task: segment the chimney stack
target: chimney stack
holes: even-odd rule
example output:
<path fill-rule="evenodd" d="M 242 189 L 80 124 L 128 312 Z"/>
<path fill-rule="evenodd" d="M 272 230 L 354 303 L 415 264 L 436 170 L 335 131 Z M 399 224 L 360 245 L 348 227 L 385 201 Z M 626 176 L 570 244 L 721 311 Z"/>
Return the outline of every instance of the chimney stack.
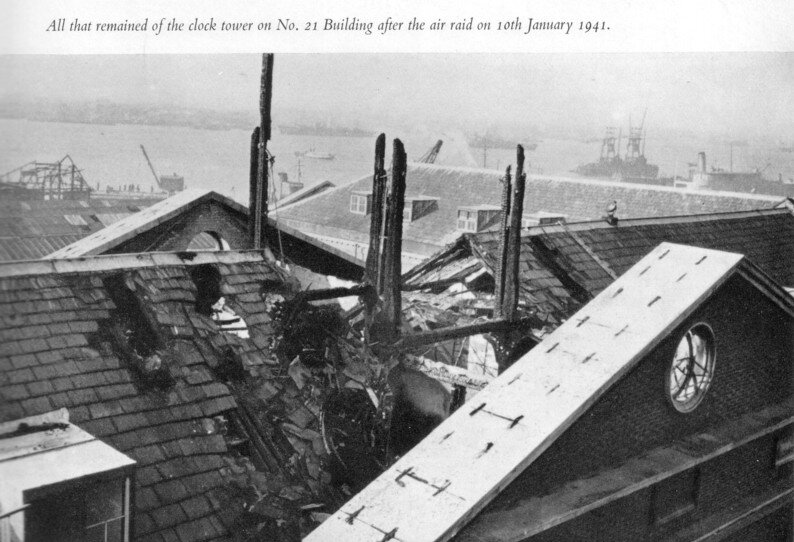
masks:
<path fill-rule="evenodd" d="M 698 168 L 701 173 L 706 173 L 707 168 L 706 161 L 706 156 L 705 152 L 699 152 L 698 155 Z"/>

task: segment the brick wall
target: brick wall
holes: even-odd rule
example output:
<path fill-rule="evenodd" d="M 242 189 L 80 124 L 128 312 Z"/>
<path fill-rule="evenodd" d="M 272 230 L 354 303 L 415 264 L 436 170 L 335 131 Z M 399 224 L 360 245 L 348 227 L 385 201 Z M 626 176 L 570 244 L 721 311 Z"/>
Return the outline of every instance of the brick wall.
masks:
<path fill-rule="evenodd" d="M 781 401 L 792 394 L 792 354 L 794 350 L 790 318 L 741 277 L 734 276 L 604 396 L 501 494 L 486 510 L 507 509 L 533 495 L 545 494 L 569 481 L 587 477 L 603 469 L 620 465 L 628 459 L 651 449 L 728 422 L 741 415 Z M 680 338 L 690 326 L 699 322 L 707 322 L 715 333 L 717 357 L 714 380 L 703 402 L 690 414 L 680 414 L 670 403 L 666 389 L 667 372 Z M 769 442 L 760 443 L 727 454 L 724 467 L 703 471 L 703 500 L 698 504 L 705 513 L 719 510 L 733 501 L 739 493 L 762 487 L 767 481 L 758 474 L 758 461 L 769 462 Z M 649 495 L 642 492 L 588 514 L 587 529 L 595 529 L 599 517 L 603 517 L 605 530 L 618 527 L 621 534 L 603 539 L 625 540 L 638 540 L 636 529 L 645 529 L 648 524 Z M 570 533 L 574 540 L 578 522 L 569 522 Z M 616 517 L 622 518 L 619 524 L 610 520 Z M 602 539 L 591 535 L 588 539 Z"/>
<path fill-rule="evenodd" d="M 616 465 L 642 452 L 735 418 L 740 415 L 780 401 L 792 393 L 792 354 L 794 350 L 790 319 L 742 278 L 735 276 L 618 383 L 548 449 L 513 485 L 522 487 L 522 480 L 536 487 L 541 479 L 548 488 L 581 477 L 605 467 Z M 714 380 L 704 400 L 691 414 L 679 414 L 670 404 L 665 386 L 667 371 L 681 336 L 690 326 L 699 322 L 707 322 L 715 333 L 717 357 Z"/>
<path fill-rule="evenodd" d="M 625 541 L 674 539 L 676 533 L 695 522 L 723 512 L 734 510 L 738 513 L 744 512 L 749 506 L 740 504 L 740 500 L 772 486 L 778 476 L 772 460 L 773 436 L 766 436 L 700 465 L 697 496 L 695 509 L 672 520 L 659 524 L 653 522 L 653 486 L 644 489 L 528 539 L 534 542 L 593 540 Z M 746 527 L 733 535 L 730 540 L 763 540 L 767 542 L 790 540 L 785 537 L 792 530 L 778 516 L 787 513 L 785 509 Z"/>

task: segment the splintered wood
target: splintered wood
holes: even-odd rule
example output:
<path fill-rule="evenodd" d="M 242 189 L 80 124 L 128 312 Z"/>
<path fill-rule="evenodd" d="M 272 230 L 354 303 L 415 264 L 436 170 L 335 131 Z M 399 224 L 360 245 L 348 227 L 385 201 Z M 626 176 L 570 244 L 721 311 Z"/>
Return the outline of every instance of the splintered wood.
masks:
<path fill-rule="evenodd" d="M 305 539 L 310 542 L 334 540 L 356 542 L 403 541 L 447 541 L 546 449 L 612 385 L 646 355 L 724 281 L 741 261 L 741 255 L 663 243 L 638 263 L 450 417 L 418 445 L 351 500 Z"/>

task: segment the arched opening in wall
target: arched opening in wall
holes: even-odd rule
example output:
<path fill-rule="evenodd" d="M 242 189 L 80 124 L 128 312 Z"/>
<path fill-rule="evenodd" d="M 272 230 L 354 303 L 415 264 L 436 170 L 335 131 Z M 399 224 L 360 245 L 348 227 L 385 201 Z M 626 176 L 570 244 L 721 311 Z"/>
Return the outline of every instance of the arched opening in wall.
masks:
<path fill-rule="evenodd" d="M 221 294 L 221 275 L 216 266 L 206 264 L 193 267 L 190 272 L 190 276 L 197 290 L 195 308 L 198 313 L 210 317 L 218 326 L 220 330 L 244 339 L 249 339 L 249 333 L 247 325 L 243 318 L 227 305 L 225 299 Z"/>
<path fill-rule="evenodd" d="M 221 235 L 214 231 L 204 231 L 194 236 L 189 243 L 186 250 L 195 252 L 202 251 L 224 251 L 232 249 L 229 244 Z"/>

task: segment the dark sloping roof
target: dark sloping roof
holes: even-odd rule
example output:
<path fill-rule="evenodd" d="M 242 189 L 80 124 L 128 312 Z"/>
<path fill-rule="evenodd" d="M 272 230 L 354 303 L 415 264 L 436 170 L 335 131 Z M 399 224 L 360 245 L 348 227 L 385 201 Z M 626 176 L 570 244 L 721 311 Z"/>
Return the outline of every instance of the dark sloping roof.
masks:
<path fill-rule="evenodd" d="M 794 285 L 794 214 L 788 208 L 770 210 L 650 219 L 620 220 L 617 226 L 611 226 L 604 221 L 531 228 L 522 233 L 520 268 L 522 303 L 543 313 L 565 318 L 590 298 L 604 289 L 661 242 L 674 242 L 744 254 L 780 284 Z M 490 273 L 494 268 L 498 251 L 498 234 L 488 233 L 464 235 L 459 241 L 424 264 L 406 274 L 404 283 L 410 287 L 430 285 L 448 278 L 464 263 L 468 274 L 477 270 L 470 262 L 473 255 Z"/>
<path fill-rule="evenodd" d="M 94 199 L 84 200 L 12 200 L 0 201 L 0 261 L 23 260 L 40 258 L 89 235 L 160 200 L 162 198 L 148 198 L 106 199 L 99 197 Z"/>
<path fill-rule="evenodd" d="M 688 191 L 664 187 L 596 180 L 530 175 L 527 180 L 524 213 L 548 212 L 567 215 L 569 221 L 602 218 L 607 204 L 614 200 L 618 202 L 618 216 L 626 218 L 667 216 L 736 211 L 773 207 L 783 199 L 778 197 L 725 192 Z M 438 209 L 404 226 L 405 250 L 430 254 L 434 248 L 453 242 L 459 233 L 456 229 L 457 209 L 464 206 L 481 205 L 500 205 L 502 173 L 498 171 L 412 163 L 408 165 L 406 196 L 425 196 L 438 198 Z M 372 176 L 367 176 L 287 206 L 280 211 L 280 218 L 303 232 L 332 236 L 344 236 L 357 241 L 367 241 L 370 222 L 370 216 L 351 213 L 349 209 L 351 193 L 360 191 L 371 192 Z"/>
<path fill-rule="evenodd" d="M 286 275 L 257 252 L 178 255 L 161 253 L 107 256 L 70 260 L 45 260 L 0 264 L 0 423 L 65 407 L 73 423 L 137 461 L 135 532 L 139 539 L 192 541 L 226 539 L 242 506 L 228 503 L 226 490 L 230 477 L 249 471 L 235 457 L 216 416 L 240 410 L 229 384 L 215 370 L 232 354 L 253 377 L 254 388 L 239 399 L 246 402 L 264 394 L 268 399 L 267 409 L 292 422 L 299 433 L 313 417 L 300 400 L 297 388 L 289 392 L 283 383 L 265 378 L 274 359 L 270 346 L 275 331 L 265 301 L 270 289 L 285 288 Z M 121 313 L 130 314 L 132 306 L 119 307 L 113 299 L 112 277 L 121 277 L 152 329 L 151 342 L 159 342 L 158 350 L 173 383 L 161 389 L 146 382 L 132 366 L 130 355 L 112 330 Z M 249 340 L 222 332 L 214 321 L 196 311 L 197 290 L 190 271 L 204 263 L 213 266 L 221 274 L 221 295 L 249 327 Z M 283 436 L 274 457 L 265 457 L 276 473 L 294 451 Z M 323 444 L 291 436 L 290 442 L 301 443 L 303 458 Z M 271 428 L 267 438 L 277 438 L 265 416 L 254 423 Z M 267 393 L 256 394 L 256 381 L 264 385 Z"/>

